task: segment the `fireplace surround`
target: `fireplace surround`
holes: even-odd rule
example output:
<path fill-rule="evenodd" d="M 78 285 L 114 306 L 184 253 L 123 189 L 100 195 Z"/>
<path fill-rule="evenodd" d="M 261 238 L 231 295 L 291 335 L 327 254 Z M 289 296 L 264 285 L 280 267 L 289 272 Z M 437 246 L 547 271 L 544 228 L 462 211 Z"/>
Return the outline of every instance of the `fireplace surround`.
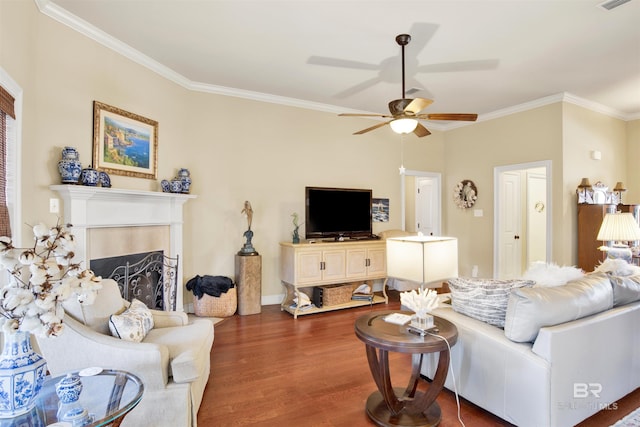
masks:
<path fill-rule="evenodd" d="M 63 200 L 64 208 L 64 222 L 73 225 L 72 229 L 77 242 L 75 259 L 89 264 L 90 260 L 131 254 L 150 251 L 162 250 L 167 257 L 178 258 L 177 272 L 182 272 L 183 248 L 183 207 L 188 200 L 197 197 L 190 194 L 170 193 L 72 185 L 53 185 L 49 188 L 58 192 Z M 182 277 L 177 274 L 174 300 L 176 309 L 184 311 L 184 289 Z"/>

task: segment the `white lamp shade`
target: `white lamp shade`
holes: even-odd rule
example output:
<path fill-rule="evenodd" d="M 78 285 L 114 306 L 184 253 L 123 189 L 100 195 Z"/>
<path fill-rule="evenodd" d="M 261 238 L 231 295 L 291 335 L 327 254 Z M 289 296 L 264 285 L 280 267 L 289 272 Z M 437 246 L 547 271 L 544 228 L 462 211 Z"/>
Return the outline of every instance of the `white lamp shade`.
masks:
<path fill-rule="evenodd" d="M 406 118 L 402 118 L 400 119 L 396 119 L 390 122 L 390 126 L 395 133 L 402 134 L 407 134 L 412 132 L 416 129 L 418 122 L 416 119 Z"/>
<path fill-rule="evenodd" d="M 605 216 L 597 236 L 597 240 L 604 241 L 635 241 L 640 240 L 640 228 L 636 220 L 631 213 L 608 213 Z"/>
<path fill-rule="evenodd" d="M 424 284 L 453 278 L 458 276 L 458 252 L 457 239 L 450 237 L 418 236 L 406 236 L 408 237 L 387 238 L 386 243 L 387 269 L 387 276 L 399 279 L 408 280 Z"/>

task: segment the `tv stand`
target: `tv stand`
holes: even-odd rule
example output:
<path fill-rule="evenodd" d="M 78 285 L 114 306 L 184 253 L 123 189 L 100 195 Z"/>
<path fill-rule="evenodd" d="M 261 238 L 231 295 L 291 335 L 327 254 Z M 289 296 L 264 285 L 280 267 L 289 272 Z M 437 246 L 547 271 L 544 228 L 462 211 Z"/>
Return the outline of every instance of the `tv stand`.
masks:
<path fill-rule="evenodd" d="M 295 244 L 288 242 L 281 242 L 281 280 L 285 290 L 285 296 L 281 304 L 281 309 L 290 313 L 296 318 L 300 315 L 310 314 L 354 307 L 388 302 L 384 284 L 382 295 L 374 294 L 372 302 L 352 300 L 343 304 L 303 309 L 293 305 L 293 299 L 303 292 L 311 297 L 313 293 L 313 287 L 325 285 L 367 281 L 386 278 L 386 242 L 382 240 L 369 240 L 363 241 L 347 240 L 342 242 L 332 241 L 328 242 L 304 243 Z"/>

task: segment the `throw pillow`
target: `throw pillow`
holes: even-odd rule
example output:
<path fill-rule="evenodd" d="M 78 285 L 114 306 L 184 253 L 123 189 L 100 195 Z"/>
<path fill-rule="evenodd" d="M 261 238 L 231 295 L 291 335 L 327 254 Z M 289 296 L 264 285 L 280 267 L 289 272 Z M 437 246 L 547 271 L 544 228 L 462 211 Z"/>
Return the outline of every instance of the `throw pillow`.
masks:
<path fill-rule="evenodd" d="M 467 278 L 456 278 L 448 281 L 449 286 L 451 293 L 451 301 L 452 307 L 455 311 L 465 315 L 498 327 L 503 328 L 505 323 L 506 310 L 510 292 L 516 288 L 533 286 L 535 282 L 527 280 L 505 280 L 489 279 Z"/>
<path fill-rule="evenodd" d="M 516 289 L 510 294 L 504 328 L 505 336 L 514 342 L 530 342 L 534 341 L 541 327 L 556 325 L 591 315 L 608 309 L 613 306 L 613 294 L 607 273 L 592 273 L 561 286 L 545 288 L 528 288 Z"/>
<path fill-rule="evenodd" d="M 609 276 L 613 289 L 613 307 L 623 305 L 640 300 L 640 275 L 626 276 L 617 276 L 610 274 Z"/>
<path fill-rule="evenodd" d="M 571 266 L 559 266 L 554 263 L 534 262 L 524 274 L 523 273 L 522 279 L 535 281 L 535 287 L 550 287 L 563 285 L 572 280 L 578 279 L 584 276 L 584 271 L 578 268 Z"/>
<path fill-rule="evenodd" d="M 113 336 L 124 340 L 136 342 L 141 342 L 150 330 L 154 328 L 153 316 L 148 307 L 142 302 L 136 299 L 133 299 L 129 308 L 120 314 L 114 314 L 110 316 L 109 324 L 109 328 Z"/>

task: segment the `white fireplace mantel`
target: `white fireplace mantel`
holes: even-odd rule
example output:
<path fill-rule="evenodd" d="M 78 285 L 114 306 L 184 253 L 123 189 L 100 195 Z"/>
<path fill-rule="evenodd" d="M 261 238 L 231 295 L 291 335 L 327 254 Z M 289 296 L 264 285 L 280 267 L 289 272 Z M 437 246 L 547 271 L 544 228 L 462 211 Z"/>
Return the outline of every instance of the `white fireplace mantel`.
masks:
<path fill-rule="evenodd" d="M 75 185 L 53 185 L 49 187 L 60 194 L 64 203 L 64 222 L 73 226 L 73 232 L 77 242 L 75 254 L 77 260 L 85 260 L 88 264 L 87 231 L 93 228 L 126 227 L 139 227 L 165 225 L 169 227 L 170 233 L 170 257 L 180 256 L 179 271 L 182 271 L 183 240 L 183 205 L 190 199 L 196 198 L 196 196 L 187 194 L 95 187 Z M 178 277 L 176 307 L 183 308 L 183 282 L 180 273 Z"/>

